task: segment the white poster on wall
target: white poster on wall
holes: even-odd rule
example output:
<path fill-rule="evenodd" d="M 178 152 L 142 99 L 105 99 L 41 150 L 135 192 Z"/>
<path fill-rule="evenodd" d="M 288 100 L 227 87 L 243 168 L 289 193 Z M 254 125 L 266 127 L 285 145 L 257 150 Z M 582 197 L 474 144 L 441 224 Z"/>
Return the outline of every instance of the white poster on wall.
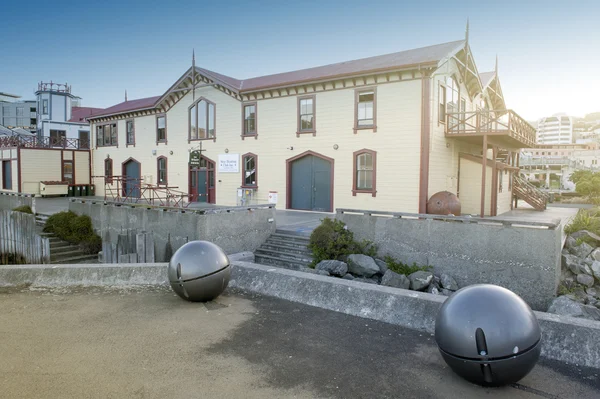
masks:
<path fill-rule="evenodd" d="M 220 154 L 218 157 L 218 172 L 223 173 L 239 173 L 239 154 Z"/>

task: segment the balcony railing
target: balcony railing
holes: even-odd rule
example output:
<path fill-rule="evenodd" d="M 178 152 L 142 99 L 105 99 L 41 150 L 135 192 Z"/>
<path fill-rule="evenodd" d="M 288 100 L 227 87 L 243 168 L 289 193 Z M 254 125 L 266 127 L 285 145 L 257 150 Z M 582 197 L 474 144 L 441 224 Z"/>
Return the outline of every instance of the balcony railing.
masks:
<path fill-rule="evenodd" d="M 90 149 L 90 141 L 82 139 L 59 138 L 45 137 L 41 138 L 33 137 L 5 136 L 7 137 L 0 137 L 0 148 L 14 147 L 25 148 L 56 148 L 86 150 Z"/>
<path fill-rule="evenodd" d="M 480 111 L 469 112 L 447 113 L 446 137 L 474 137 L 486 135 L 502 136 L 512 139 L 510 144 L 522 148 L 526 147 L 533 148 L 536 144 L 536 129 L 527 122 L 527 121 L 511 110 L 492 111 L 486 110 L 478 110 Z"/>

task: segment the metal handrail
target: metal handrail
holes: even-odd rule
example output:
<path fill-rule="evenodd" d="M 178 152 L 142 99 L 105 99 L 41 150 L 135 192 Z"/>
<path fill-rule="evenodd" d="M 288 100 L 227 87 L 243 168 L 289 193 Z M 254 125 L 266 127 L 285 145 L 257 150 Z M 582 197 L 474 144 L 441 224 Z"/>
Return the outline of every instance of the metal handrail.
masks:
<path fill-rule="evenodd" d="M 53 148 L 76 149 L 90 150 L 90 140 L 68 138 L 64 138 L 42 137 L 43 138 L 32 137 L 8 136 L 6 137 L 0 137 L 0 148 L 14 147 L 25 148 Z"/>

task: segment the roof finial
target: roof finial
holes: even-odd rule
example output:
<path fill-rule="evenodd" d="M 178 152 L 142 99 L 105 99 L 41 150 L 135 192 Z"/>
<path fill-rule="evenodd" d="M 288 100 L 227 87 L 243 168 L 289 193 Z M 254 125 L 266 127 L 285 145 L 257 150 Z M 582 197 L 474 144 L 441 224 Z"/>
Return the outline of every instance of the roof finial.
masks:
<path fill-rule="evenodd" d="M 496 53 L 495 68 L 495 74 L 498 75 L 498 56 Z"/>
<path fill-rule="evenodd" d="M 469 37 L 469 18 L 467 18 L 466 27 L 465 36 L 465 40 L 468 45 Z"/>
<path fill-rule="evenodd" d="M 125 102 L 127 102 L 128 101 L 127 96 L 127 91 L 125 88 Z"/>

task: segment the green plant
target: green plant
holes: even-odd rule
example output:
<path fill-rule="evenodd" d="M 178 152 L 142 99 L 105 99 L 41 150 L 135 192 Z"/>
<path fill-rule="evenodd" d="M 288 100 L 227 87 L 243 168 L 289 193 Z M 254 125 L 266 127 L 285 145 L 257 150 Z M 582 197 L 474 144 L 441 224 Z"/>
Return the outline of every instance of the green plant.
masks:
<path fill-rule="evenodd" d="M 52 233 L 61 239 L 74 244 L 79 244 L 83 251 L 92 254 L 101 251 L 102 242 L 101 237 L 95 234 L 92 225 L 90 217 L 85 215 L 79 216 L 73 212 L 69 211 L 65 211 L 51 215 L 48 219 L 44 228 L 44 232 Z"/>
<path fill-rule="evenodd" d="M 596 240 L 588 236 L 584 236 L 577 238 L 576 243 L 578 246 L 584 243 L 586 243 L 594 247 L 596 246 Z"/>
<path fill-rule="evenodd" d="M 353 232 L 349 230 L 343 222 L 335 219 L 325 218 L 322 222 L 312 233 L 310 237 L 309 248 L 313 254 L 312 268 L 322 260 L 346 260 L 347 256 L 351 254 L 363 254 L 374 257 L 377 253 L 377 246 L 370 240 L 355 241 Z"/>
<path fill-rule="evenodd" d="M 569 235 L 581 230 L 587 230 L 592 232 L 596 234 L 600 234 L 600 217 L 598 217 L 598 210 L 589 210 L 581 209 L 573 219 L 564 229 L 565 233 Z"/>
<path fill-rule="evenodd" d="M 387 265 L 388 269 L 389 269 L 396 273 L 405 275 L 409 275 L 415 272 L 420 271 L 430 271 L 433 267 L 428 265 L 424 266 L 418 266 L 415 261 L 413 265 L 409 265 L 395 259 L 388 255 L 384 259 Z"/>
<path fill-rule="evenodd" d="M 33 212 L 30 206 L 26 205 L 24 206 L 20 206 L 13 209 L 13 211 L 18 212 L 26 213 L 29 214 L 33 214 Z"/>

